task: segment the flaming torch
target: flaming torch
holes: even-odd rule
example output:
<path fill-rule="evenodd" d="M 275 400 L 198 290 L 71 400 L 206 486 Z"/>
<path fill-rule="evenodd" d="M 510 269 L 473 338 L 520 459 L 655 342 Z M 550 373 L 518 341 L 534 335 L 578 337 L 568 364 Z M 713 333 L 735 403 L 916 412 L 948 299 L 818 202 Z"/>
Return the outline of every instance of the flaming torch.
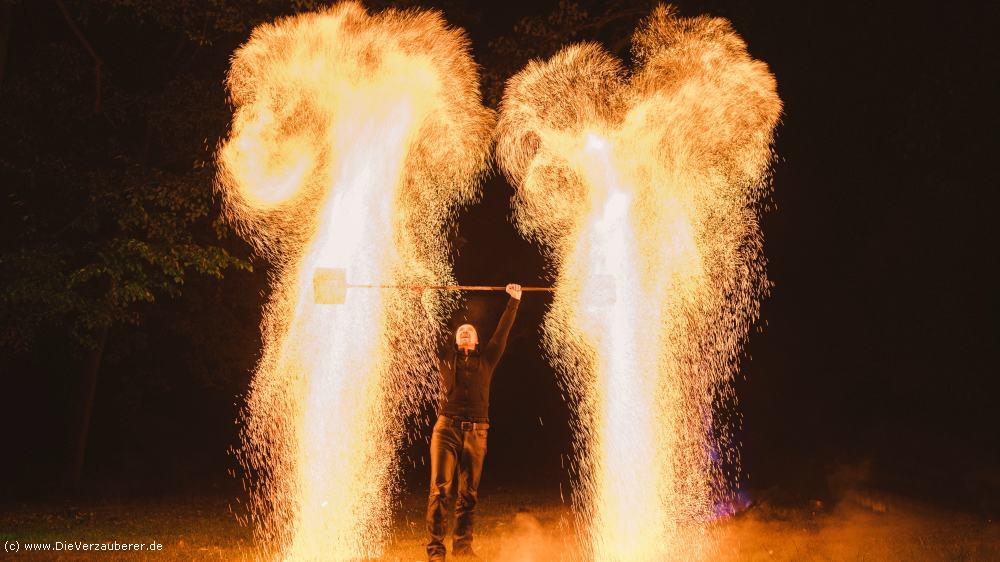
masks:
<path fill-rule="evenodd" d="M 759 206 L 770 190 L 766 176 L 772 157 L 772 135 L 781 111 L 775 80 L 764 64 L 749 57 L 745 44 L 726 20 L 706 17 L 680 19 L 672 8 L 659 7 L 640 26 L 632 39 L 636 61 L 631 72 L 595 43 L 568 46 L 547 61 L 533 61 L 508 83 L 501 107 L 497 152 L 501 167 L 517 188 L 514 220 L 521 231 L 546 249 L 557 278 L 555 298 L 544 325 L 544 344 L 574 405 L 574 501 L 587 559 L 628 562 L 697 559 L 711 552 L 705 525 L 728 482 L 710 453 L 719 432 L 713 402 L 729 395 L 742 343 L 767 288 L 758 222 Z"/>
<path fill-rule="evenodd" d="M 336 307 L 315 302 L 312 279 L 318 270 L 344 270 L 350 283 L 438 284 L 452 281 L 443 232 L 459 208 L 479 197 L 479 177 L 486 167 L 494 117 L 481 103 L 477 72 L 463 31 L 447 26 L 438 12 L 388 10 L 371 16 L 358 4 L 347 1 L 318 13 L 299 15 L 260 26 L 234 55 L 227 82 L 235 109 L 231 133 L 219 152 L 219 186 L 232 222 L 272 265 L 272 291 L 262 324 L 264 348 L 243 413 L 242 447 L 238 456 L 250 475 L 251 516 L 259 539 L 280 559 L 347 560 L 378 557 L 387 539 L 404 419 L 438 390 L 430 374 L 437 332 L 455 299 L 447 292 L 367 291 Z"/>

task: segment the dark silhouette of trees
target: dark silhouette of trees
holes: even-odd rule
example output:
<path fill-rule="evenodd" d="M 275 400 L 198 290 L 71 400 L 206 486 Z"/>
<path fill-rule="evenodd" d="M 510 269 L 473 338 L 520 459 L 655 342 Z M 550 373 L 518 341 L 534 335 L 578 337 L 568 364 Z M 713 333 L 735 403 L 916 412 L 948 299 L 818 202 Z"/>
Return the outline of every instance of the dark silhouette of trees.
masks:
<path fill-rule="evenodd" d="M 225 129 L 227 111 L 217 77 L 190 72 L 200 55 L 195 38 L 174 29 L 146 25 L 140 19 L 169 9 L 161 3 L 109 2 L 105 5 L 56 1 L 52 5 L 3 4 L 5 30 L 13 23 L 30 29 L 30 17 L 60 17 L 68 31 L 64 40 L 45 42 L 24 38 L 16 63 L 8 65 L 2 81 L 0 117 L 0 176 L 5 187 L 0 265 L 0 343 L 9 352 L 38 352 L 46 333 L 57 332 L 71 339 L 78 352 L 82 375 L 79 411 L 68 477 L 73 486 L 80 483 L 98 379 L 108 341 L 118 328 L 140 324 L 146 309 L 142 305 L 180 296 L 193 275 L 220 278 L 228 271 L 251 270 L 246 250 L 229 238 L 228 228 L 221 222 L 213 192 L 212 143 Z M 124 43 L 116 35 L 122 26 L 154 27 L 141 41 Z M 58 35 L 59 29 L 34 27 L 31 31 Z"/>

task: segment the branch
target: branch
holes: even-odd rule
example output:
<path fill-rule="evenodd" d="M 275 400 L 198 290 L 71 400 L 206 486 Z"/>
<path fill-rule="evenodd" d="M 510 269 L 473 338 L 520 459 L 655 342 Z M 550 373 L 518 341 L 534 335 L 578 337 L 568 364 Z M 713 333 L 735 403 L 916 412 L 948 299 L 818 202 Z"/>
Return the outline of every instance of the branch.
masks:
<path fill-rule="evenodd" d="M 598 18 L 594 18 L 587 22 L 578 26 L 579 31 L 588 29 L 601 30 L 606 26 L 617 21 L 643 17 L 648 15 L 650 10 L 643 8 L 632 8 L 619 11 L 609 10 Z"/>
<path fill-rule="evenodd" d="M 101 113 L 101 82 L 103 61 L 87 39 L 72 19 L 63 1 L 61 0 L 54 0 L 68 26 L 84 48 L 93 60 L 95 67 L 95 90 L 94 113 Z"/>

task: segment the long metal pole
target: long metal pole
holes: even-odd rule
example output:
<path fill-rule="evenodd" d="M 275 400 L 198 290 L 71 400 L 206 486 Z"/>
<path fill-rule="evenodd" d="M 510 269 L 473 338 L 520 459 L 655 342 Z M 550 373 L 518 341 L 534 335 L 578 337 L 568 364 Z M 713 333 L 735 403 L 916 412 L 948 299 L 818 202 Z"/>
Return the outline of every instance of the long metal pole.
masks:
<path fill-rule="evenodd" d="M 426 289 L 441 290 L 487 291 L 506 291 L 506 286 L 489 286 L 467 285 L 390 285 L 368 284 L 347 284 L 346 288 L 366 288 L 389 289 L 405 289 L 422 290 Z M 552 292 L 555 290 L 550 287 L 521 287 L 522 291 L 529 292 Z"/>

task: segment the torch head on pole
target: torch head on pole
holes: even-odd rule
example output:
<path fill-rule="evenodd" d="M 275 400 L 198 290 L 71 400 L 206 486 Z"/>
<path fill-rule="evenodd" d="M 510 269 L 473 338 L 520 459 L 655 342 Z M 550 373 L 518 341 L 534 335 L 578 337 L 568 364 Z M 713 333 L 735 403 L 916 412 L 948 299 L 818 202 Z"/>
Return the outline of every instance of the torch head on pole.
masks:
<path fill-rule="evenodd" d="M 341 304 L 345 302 L 347 285 L 346 280 L 346 270 L 339 268 L 324 268 L 322 267 L 315 270 L 313 276 L 313 282 L 314 302 L 317 304 Z"/>

